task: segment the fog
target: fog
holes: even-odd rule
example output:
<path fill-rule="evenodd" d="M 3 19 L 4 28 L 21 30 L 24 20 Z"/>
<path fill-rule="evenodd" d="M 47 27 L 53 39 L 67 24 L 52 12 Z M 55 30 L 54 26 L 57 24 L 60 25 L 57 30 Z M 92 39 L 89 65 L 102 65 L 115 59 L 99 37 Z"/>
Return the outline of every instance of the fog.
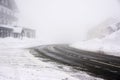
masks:
<path fill-rule="evenodd" d="M 20 14 L 19 17 L 19 25 L 23 25 L 27 27 L 30 27 L 37 30 L 37 39 L 41 40 L 43 42 L 48 43 L 72 43 L 78 41 L 84 40 L 86 37 L 86 32 L 91 28 L 95 26 L 100 23 L 109 18 L 118 18 L 120 13 L 120 5 L 118 0 L 16 0 L 16 2 L 17 2 Z"/>

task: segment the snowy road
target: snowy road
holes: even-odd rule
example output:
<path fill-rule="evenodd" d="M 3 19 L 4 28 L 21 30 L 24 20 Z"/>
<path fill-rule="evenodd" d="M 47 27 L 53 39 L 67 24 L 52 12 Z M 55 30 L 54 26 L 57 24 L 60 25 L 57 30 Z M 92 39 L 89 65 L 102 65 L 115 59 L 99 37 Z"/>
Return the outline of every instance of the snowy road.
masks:
<path fill-rule="evenodd" d="M 66 63 L 73 65 L 76 65 L 82 67 L 82 69 L 88 72 L 90 72 L 96 75 L 97 76 L 102 77 L 109 80 L 119 80 L 120 78 L 119 79 L 120 73 L 120 58 L 118 57 L 102 54 L 90 52 L 79 50 L 69 47 L 65 45 L 48 45 L 46 46 L 42 46 L 35 48 L 36 52 L 37 50 L 38 52 L 48 56 L 49 57 L 54 58 L 52 59 L 56 60 Z"/>
<path fill-rule="evenodd" d="M 39 60 L 41 59 L 37 57 L 34 57 L 31 53 L 30 55 L 30 50 L 26 49 L 17 49 L 9 48 L 7 49 L 0 49 L 0 80 L 103 80 L 98 78 L 97 78 L 89 76 L 89 75 L 84 72 L 79 71 L 72 69 L 68 66 L 60 65 L 54 63 L 50 63 L 43 60 Z"/>

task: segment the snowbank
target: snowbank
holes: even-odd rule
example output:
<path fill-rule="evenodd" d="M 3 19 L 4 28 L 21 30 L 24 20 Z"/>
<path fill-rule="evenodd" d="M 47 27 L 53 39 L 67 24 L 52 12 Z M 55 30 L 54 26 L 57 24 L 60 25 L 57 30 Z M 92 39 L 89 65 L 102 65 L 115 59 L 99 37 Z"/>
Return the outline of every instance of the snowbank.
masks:
<path fill-rule="evenodd" d="M 10 37 L 6 38 L 0 38 L 0 48 L 4 49 L 5 48 L 28 48 L 38 46 L 42 44 L 42 42 L 38 40 L 34 39 L 25 38 L 21 39 L 13 38 Z"/>
<path fill-rule="evenodd" d="M 94 39 L 82 42 L 78 42 L 71 45 L 70 46 L 78 49 L 90 51 L 95 52 L 99 52 L 104 53 L 109 55 L 120 56 L 120 30 L 118 31 L 117 31 L 113 33 L 110 35 L 109 35 L 102 39 Z"/>
<path fill-rule="evenodd" d="M 69 46 L 83 50 L 92 51 L 98 51 L 99 50 L 99 46 L 101 46 L 101 41 L 98 39 L 95 39 L 91 40 L 82 42 L 78 42 L 71 45 Z"/>

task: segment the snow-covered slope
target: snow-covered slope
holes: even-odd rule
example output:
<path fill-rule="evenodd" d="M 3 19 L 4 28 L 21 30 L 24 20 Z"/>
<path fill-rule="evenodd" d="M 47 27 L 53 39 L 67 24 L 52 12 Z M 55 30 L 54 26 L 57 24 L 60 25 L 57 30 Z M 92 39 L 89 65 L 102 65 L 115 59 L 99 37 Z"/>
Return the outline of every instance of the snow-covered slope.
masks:
<path fill-rule="evenodd" d="M 71 45 L 70 46 L 75 48 L 89 51 L 95 52 L 99 52 L 104 53 L 109 55 L 120 56 L 120 30 L 119 30 L 115 32 L 110 35 L 109 35 L 102 39 L 94 39 L 82 42 L 78 42 Z"/>
<path fill-rule="evenodd" d="M 118 18 L 109 18 L 107 19 L 94 27 L 89 30 L 88 30 L 86 39 L 87 38 L 88 39 L 101 38 L 105 37 L 105 36 L 109 35 L 114 32 L 119 30 L 120 28 L 120 19 Z"/>

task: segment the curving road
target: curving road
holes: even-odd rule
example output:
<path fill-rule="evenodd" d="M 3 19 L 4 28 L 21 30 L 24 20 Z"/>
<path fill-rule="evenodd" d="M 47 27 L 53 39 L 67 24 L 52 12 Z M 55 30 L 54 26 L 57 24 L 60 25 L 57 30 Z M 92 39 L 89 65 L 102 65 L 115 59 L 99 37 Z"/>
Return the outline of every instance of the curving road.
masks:
<path fill-rule="evenodd" d="M 41 46 L 34 48 L 34 50 L 41 54 L 42 54 L 48 57 L 57 61 L 58 61 L 69 64 L 69 65 L 76 66 L 80 67 L 81 69 L 90 73 L 91 73 L 96 76 L 101 77 L 108 80 L 120 80 L 120 57 L 112 56 L 99 53 L 97 53 L 86 51 L 80 50 L 73 48 L 72 48 L 67 45 L 62 44 L 58 45 L 49 45 Z"/>

